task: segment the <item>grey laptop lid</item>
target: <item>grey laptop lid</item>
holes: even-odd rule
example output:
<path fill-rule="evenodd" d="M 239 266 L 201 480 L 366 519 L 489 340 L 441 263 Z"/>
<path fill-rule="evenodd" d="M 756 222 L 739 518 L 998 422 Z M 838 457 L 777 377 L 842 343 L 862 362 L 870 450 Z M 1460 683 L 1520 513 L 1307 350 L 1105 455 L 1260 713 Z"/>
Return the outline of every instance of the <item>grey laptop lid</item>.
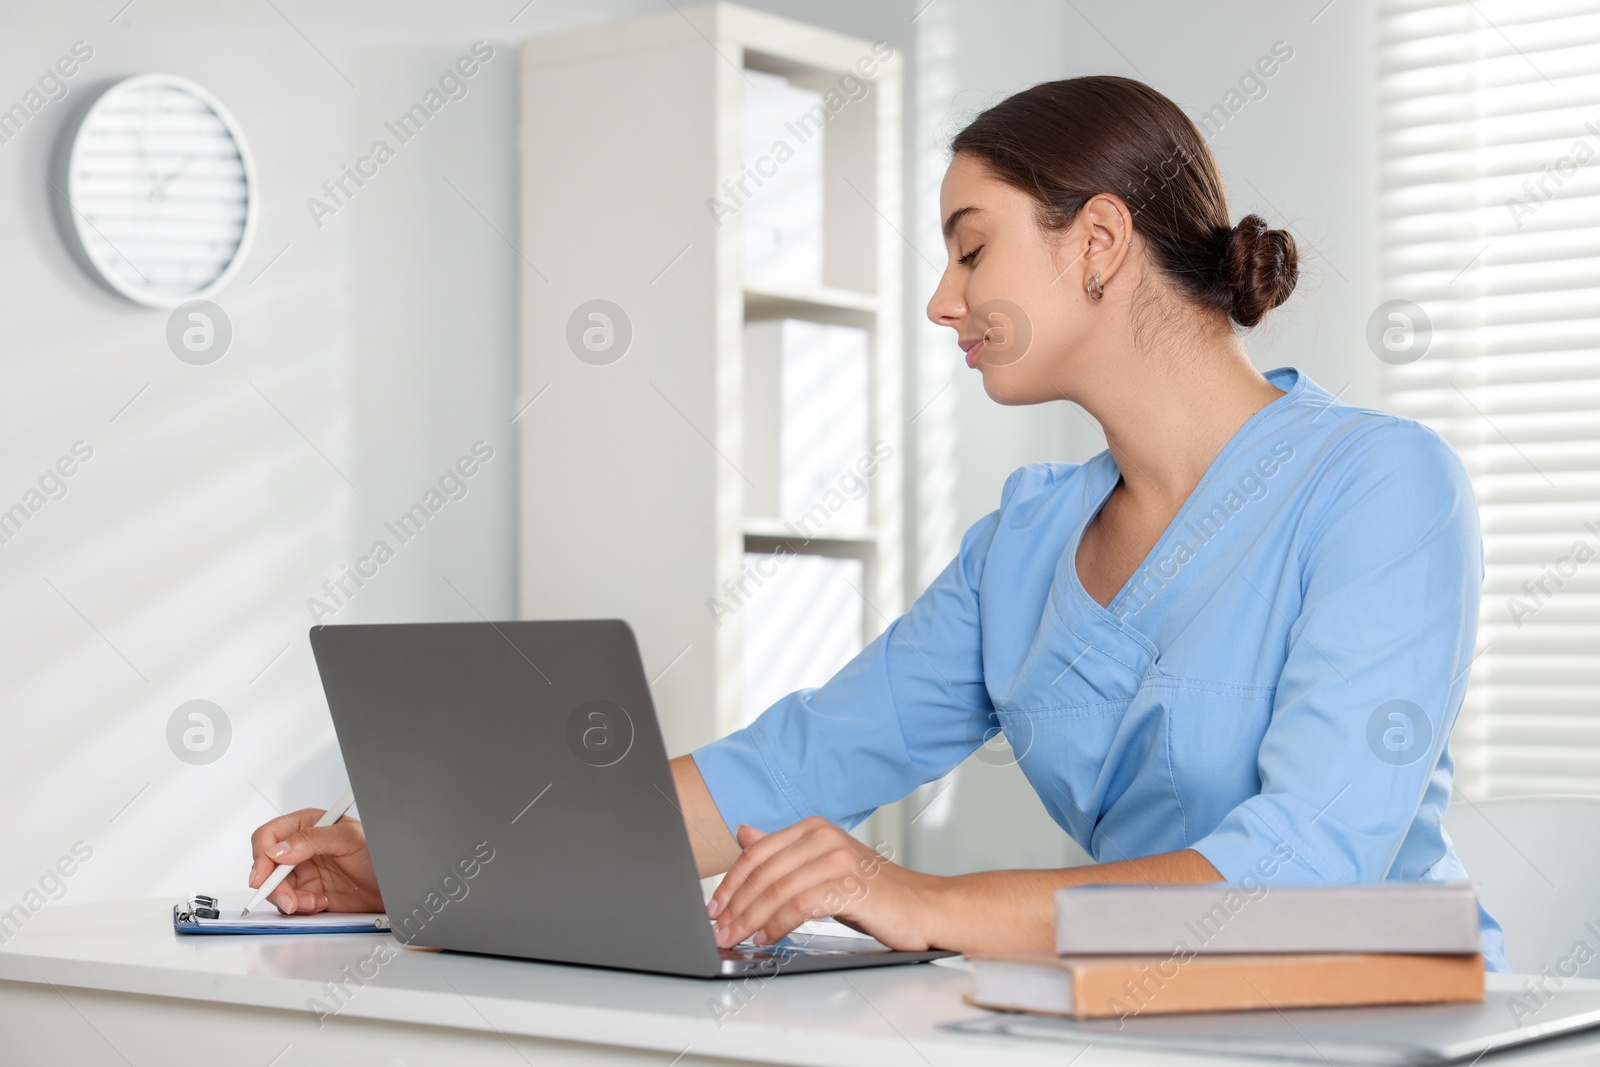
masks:
<path fill-rule="evenodd" d="M 1579 1032 L 1600 1026 L 1600 980 L 1568 979 L 1489 973 L 1483 1002 L 1227 1012 L 1088 1020 L 997 1013 L 940 1024 L 947 1029 L 1115 1048 L 1168 1049 L 1224 1056 L 1245 1064 L 1256 1058 L 1371 1067 L 1427 1067 L 1455 1063 L 1475 1063 L 1487 1052 L 1537 1041 L 1551 1041 L 1551 1056 L 1540 1063 L 1594 1062 L 1600 1058 L 1600 1041 Z M 1572 1058 L 1561 1057 L 1556 1048 L 1564 1047 Z"/>
<path fill-rule="evenodd" d="M 697 976 L 717 975 L 719 964 L 657 720 L 632 630 L 621 620 L 326 626 L 311 629 L 310 638 L 393 930 L 406 943 L 493 954 Z"/>

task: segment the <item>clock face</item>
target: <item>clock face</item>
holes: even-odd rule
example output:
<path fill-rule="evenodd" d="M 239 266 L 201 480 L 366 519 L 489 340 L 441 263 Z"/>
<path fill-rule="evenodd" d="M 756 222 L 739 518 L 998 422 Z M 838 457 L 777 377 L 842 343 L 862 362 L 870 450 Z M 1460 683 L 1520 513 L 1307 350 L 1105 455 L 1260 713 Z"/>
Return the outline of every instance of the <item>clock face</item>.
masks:
<path fill-rule="evenodd" d="M 250 154 L 238 127 L 220 103 L 198 85 L 178 77 L 152 74 L 133 77 L 113 85 L 89 108 L 71 137 L 56 192 L 63 223 L 79 256 L 97 279 L 127 298 L 153 307 L 168 307 L 215 292 L 231 278 L 242 260 L 254 227 L 256 182 Z"/>

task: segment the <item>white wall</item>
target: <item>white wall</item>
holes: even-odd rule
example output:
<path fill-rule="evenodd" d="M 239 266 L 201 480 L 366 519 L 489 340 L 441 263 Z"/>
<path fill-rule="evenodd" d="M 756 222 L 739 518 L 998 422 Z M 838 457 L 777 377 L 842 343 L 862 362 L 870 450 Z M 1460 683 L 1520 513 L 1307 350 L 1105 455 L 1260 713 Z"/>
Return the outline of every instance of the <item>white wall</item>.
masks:
<path fill-rule="evenodd" d="M 75 440 L 87 440 L 95 455 L 0 553 L 6 624 L 0 634 L 0 713 L 9 741 L 0 752 L 0 784 L 10 829 L 0 865 L 0 908 L 10 907 L 79 838 L 95 853 L 70 882 L 69 899 L 174 893 L 242 885 L 249 830 L 281 809 L 329 802 L 343 775 L 306 639 L 309 596 L 382 535 L 382 521 L 410 507 L 476 439 L 492 442 L 498 456 L 334 617 L 334 622 L 478 617 L 446 579 L 489 616 L 509 616 L 512 603 L 514 252 L 496 232 L 513 233 L 513 37 L 537 24 L 531 12 L 517 28 L 504 16 L 360 4 L 364 18 L 337 24 L 308 4 L 267 4 L 165 0 L 136 4 L 113 23 L 118 4 L 7 5 L 0 45 L 0 98 L 9 103 L 77 39 L 95 49 L 63 101 L 45 106 L 0 152 L 0 291 L 5 294 L 4 366 L 0 366 L 0 497 L 11 503 Z M 68 118 L 97 85 L 151 69 L 187 75 L 213 91 L 239 120 L 256 156 L 263 203 L 259 229 L 240 276 L 216 298 L 234 323 L 232 348 L 212 366 L 187 366 L 165 347 L 166 313 L 135 306 L 98 288 L 66 253 L 52 216 L 47 164 Z M 497 47 L 484 69 L 336 215 L 314 224 L 304 201 L 384 134 L 381 121 L 410 105 L 479 37 Z M 181 702 L 213 700 L 232 723 L 231 747 L 214 764 L 189 766 L 167 748 L 166 721 Z"/>

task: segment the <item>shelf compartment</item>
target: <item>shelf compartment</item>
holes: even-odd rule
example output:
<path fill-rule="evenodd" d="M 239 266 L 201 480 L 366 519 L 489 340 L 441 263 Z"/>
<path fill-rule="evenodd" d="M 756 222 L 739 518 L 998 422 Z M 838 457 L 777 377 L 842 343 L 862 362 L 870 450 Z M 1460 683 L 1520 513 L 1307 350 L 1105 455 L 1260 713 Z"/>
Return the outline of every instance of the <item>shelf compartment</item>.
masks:
<path fill-rule="evenodd" d="M 875 528 L 861 528 L 808 535 L 802 530 L 797 530 L 787 523 L 779 521 L 747 520 L 744 527 L 745 551 L 776 551 L 781 544 L 798 553 L 863 555 L 875 550 L 880 535 Z"/>
<path fill-rule="evenodd" d="M 744 315 L 746 322 L 790 318 L 824 323 L 871 328 L 875 323 L 880 305 L 878 296 L 835 288 L 824 288 L 803 292 L 785 292 L 745 287 L 744 292 Z"/>

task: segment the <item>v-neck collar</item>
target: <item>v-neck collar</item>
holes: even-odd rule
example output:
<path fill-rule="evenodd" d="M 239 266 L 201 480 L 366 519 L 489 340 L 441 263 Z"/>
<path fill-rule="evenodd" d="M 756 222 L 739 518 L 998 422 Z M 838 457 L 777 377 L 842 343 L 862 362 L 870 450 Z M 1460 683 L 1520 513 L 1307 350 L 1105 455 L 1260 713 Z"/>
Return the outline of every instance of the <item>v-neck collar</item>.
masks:
<path fill-rule="evenodd" d="M 1216 472 L 1225 468 L 1239 449 L 1243 447 L 1261 423 L 1305 394 L 1310 380 L 1294 366 L 1284 366 L 1265 372 L 1264 378 L 1285 392 L 1254 413 L 1235 433 L 1213 459 L 1201 478 L 1151 549 L 1107 605 L 1102 606 L 1083 587 L 1076 566 L 1076 556 L 1087 526 L 1103 508 L 1122 475 L 1108 449 L 1091 459 L 1092 477 L 1086 484 L 1086 497 L 1094 493 L 1084 517 L 1069 538 L 1058 567 L 1058 579 L 1067 582 L 1072 599 L 1103 621 L 1128 634 L 1153 653 L 1154 649 L 1147 636 L 1133 627 L 1115 610 L 1130 590 L 1135 588 L 1146 570 L 1161 554 L 1176 531 L 1182 528 L 1196 502 L 1214 479 Z M 1285 385 L 1282 380 L 1292 375 L 1292 383 Z"/>

